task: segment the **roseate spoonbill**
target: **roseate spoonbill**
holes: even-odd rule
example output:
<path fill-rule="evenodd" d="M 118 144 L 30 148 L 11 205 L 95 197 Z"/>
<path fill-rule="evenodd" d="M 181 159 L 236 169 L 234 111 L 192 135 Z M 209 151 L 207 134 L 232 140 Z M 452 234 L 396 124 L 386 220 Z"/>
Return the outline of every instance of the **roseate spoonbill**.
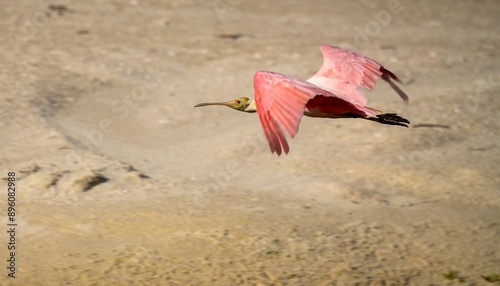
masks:
<path fill-rule="evenodd" d="M 407 126 L 410 122 L 394 113 L 386 113 L 366 106 L 367 98 L 359 86 L 362 86 L 371 92 L 375 84 L 375 80 L 381 77 L 385 81 L 397 92 L 404 101 L 408 102 L 408 97 L 393 81 L 401 82 L 393 73 L 386 69 L 378 62 L 351 51 L 328 45 L 320 45 L 323 56 L 323 65 L 317 73 L 306 81 L 288 75 L 267 71 L 257 71 L 254 76 L 255 101 L 243 96 L 227 102 L 199 103 L 194 107 L 199 107 L 211 105 L 224 105 L 243 112 L 257 112 L 266 138 L 272 153 L 276 152 L 279 156 L 282 152 L 289 153 L 289 148 L 285 135 L 293 138 L 297 133 L 302 116 L 329 118 L 360 118 L 391 125 Z"/>

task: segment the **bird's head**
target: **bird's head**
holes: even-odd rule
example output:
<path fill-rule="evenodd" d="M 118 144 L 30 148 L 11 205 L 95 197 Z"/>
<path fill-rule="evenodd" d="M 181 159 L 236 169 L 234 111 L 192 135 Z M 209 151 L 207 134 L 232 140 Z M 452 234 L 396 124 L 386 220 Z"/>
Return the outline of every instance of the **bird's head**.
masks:
<path fill-rule="evenodd" d="M 195 107 L 200 107 L 212 105 L 222 105 L 227 106 L 233 109 L 246 112 L 255 112 L 255 108 L 251 108 L 251 102 L 252 102 L 249 98 L 245 97 L 240 97 L 233 100 L 225 102 L 202 103 L 201 103 L 194 106 Z"/>

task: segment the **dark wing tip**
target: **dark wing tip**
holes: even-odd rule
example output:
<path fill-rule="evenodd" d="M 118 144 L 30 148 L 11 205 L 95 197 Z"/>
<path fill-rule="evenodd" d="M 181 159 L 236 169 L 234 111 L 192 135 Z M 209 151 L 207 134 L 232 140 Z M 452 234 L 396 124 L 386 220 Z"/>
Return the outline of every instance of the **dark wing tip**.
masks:
<path fill-rule="evenodd" d="M 382 73 L 381 78 L 389 84 L 399 95 L 406 103 L 410 100 L 409 99 L 408 95 L 395 84 L 391 79 L 392 79 L 398 82 L 398 83 L 402 83 L 400 79 L 394 74 L 388 70 L 381 66 L 380 70 Z"/>
<path fill-rule="evenodd" d="M 382 66 L 381 68 L 380 66 L 380 71 L 382 72 L 382 76 L 381 76 L 384 80 L 389 81 L 389 78 L 391 78 L 399 83 L 402 83 L 400 79 L 393 73 L 390 71 L 386 69 Z"/>

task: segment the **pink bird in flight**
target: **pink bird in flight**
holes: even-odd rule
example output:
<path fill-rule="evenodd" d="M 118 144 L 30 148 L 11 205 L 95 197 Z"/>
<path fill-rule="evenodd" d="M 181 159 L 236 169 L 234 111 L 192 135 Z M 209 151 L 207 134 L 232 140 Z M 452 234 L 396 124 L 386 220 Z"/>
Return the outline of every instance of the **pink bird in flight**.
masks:
<path fill-rule="evenodd" d="M 407 126 L 410 122 L 394 113 L 386 113 L 366 106 L 367 102 L 366 96 L 360 87 L 362 86 L 371 92 L 375 84 L 375 80 L 381 78 L 389 84 L 400 96 L 404 101 L 408 102 L 408 97 L 393 81 L 401 82 L 393 73 L 386 69 L 378 62 L 351 51 L 328 45 L 320 45 L 323 56 L 323 65 L 317 73 L 306 81 L 292 76 L 268 71 L 257 71 L 254 76 L 255 101 L 243 96 L 227 102 L 199 103 L 194 107 L 199 107 L 211 105 L 224 105 L 243 112 L 257 112 L 266 138 L 272 153 L 276 152 L 279 155 L 290 152 L 286 136 L 293 138 L 298 131 L 302 116 L 329 118 L 360 118 L 391 125 Z"/>

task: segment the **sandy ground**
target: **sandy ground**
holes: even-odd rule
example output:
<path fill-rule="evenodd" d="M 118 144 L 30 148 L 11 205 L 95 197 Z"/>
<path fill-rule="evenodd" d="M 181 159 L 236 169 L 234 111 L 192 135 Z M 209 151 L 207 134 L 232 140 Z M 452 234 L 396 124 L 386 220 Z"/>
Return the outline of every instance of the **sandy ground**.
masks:
<path fill-rule="evenodd" d="M 0 281 L 3 285 L 492 285 L 485 278 L 500 274 L 500 122 L 498 118 L 500 81 L 499 58 L 500 3 L 496 1 L 272 1 L 145 1 L 65 1 L 66 10 L 57 11 L 58 1 L 8 1 L 1 8 L 0 121 L 2 191 Z M 413 128 L 387 126 L 354 119 L 334 120 L 305 118 L 287 156 L 278 157 L 269 152 L 256 115 L 239 113 L 226 108 L 193 109 L 198 102 L 227 100 L 240 96 L 253 97 L 252 74 L 260 68 L 307 78 L 319 68 L 322 59 L 318 46 L 324 43 L 352 49 L 377 60 L 401 77 L 411 102 L 406 105 L 383 83 L 370 94 L 370 107 L 398 113 L 411 120 Z M 8 278 L 7 172 L 16 172 L 16 279 Z"/>

